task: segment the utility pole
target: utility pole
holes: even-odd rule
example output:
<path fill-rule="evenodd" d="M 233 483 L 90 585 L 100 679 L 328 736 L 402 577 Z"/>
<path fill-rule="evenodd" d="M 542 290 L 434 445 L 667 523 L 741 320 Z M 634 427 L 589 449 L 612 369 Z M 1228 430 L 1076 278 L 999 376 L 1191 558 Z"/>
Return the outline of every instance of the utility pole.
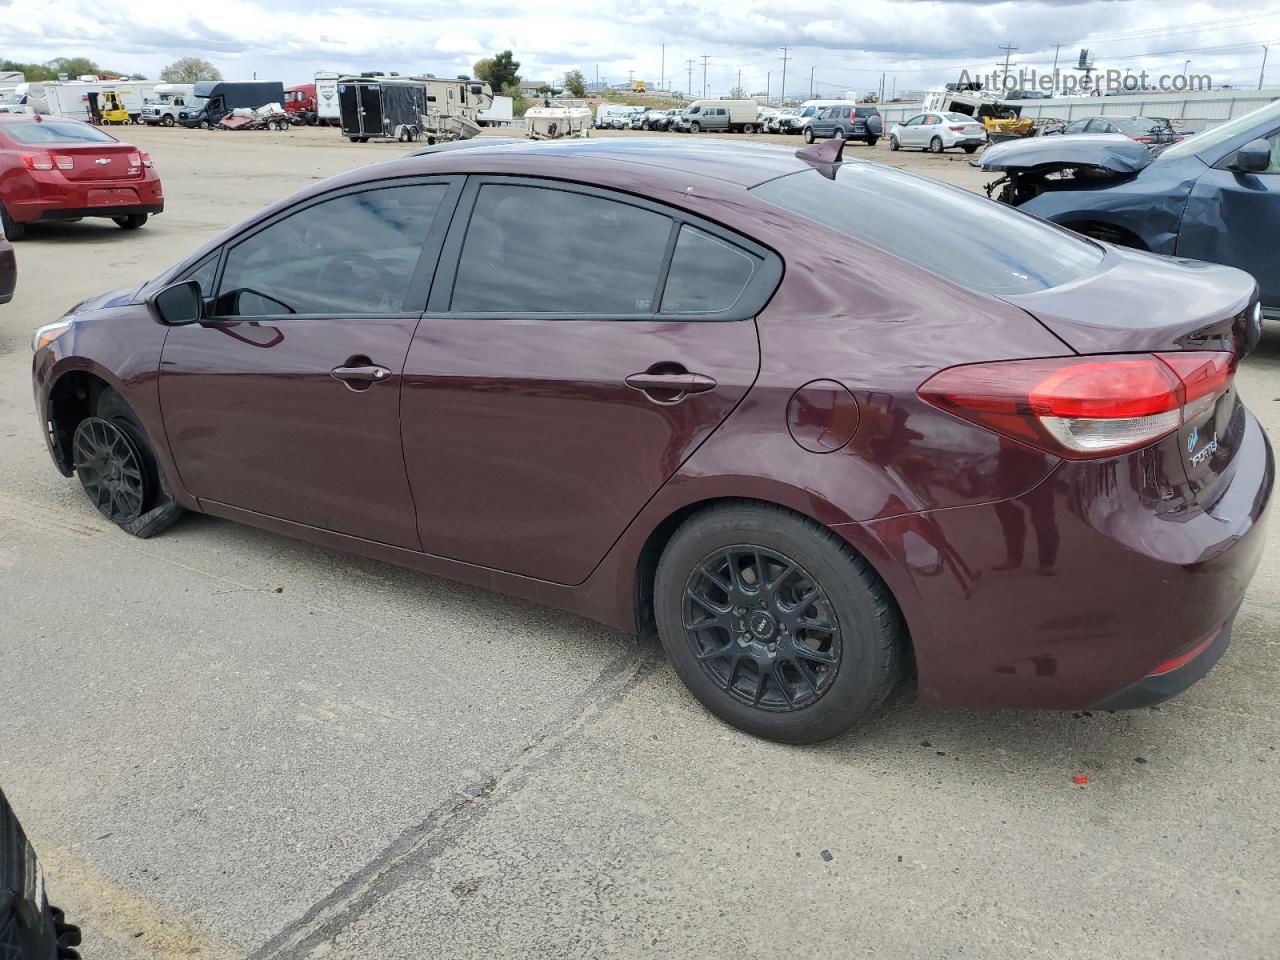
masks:
<path fill-rule="evenodd" d="M 634 70 L 629 70 L 629 76 L 628 91 L 634 89 Z"/>
<path fill-rule="evenodd" d="M 878 103 L 883 103 L 885 98 L 884 96 L 885 92 L 886 77 L 886 73 L 882 72 L 882 75 L 879 88 Z"/>
<path fill-rule="evenodd" d="M 771 71 L 767 71 L 766 94 L 766 102 L 767 104 L 771 102 Z"/>
<path fill-rule="evenodd" d="M 1262 62 L 1259 79 L 1259 90 L 1263 89 L 1264 78 L 1268 52 L 1269 49 L 1267 45 L 1263 45 L 1264 55 Z"/>
<path fill-rule="evenodd" d="M 666 90 L 665 79 L 665 42 L 661 46 L 661 56 L 660 79 L 659 90 Z"/>
<path fill-rule="evenodd" d="M 816 69 L 816 65 L 811 67 L 810 80 L 810 90 L 809 99 L 815 99 L 815 89 L 814 72 Z"/>
<path fill-rule="evenodd" d="M 780 92 L 780 101 L 785 104 L 785 91 L 786 69 L 789 56 L 789 47 L 785 46 L 780 48 L 782 52 L 782 72 Z"/>
<path fill-rule="evenodd" d="M 707 84 L 707 72 L 709 55 L 702 55 L 703 65 L 703 83 L 702 94 L 703 100 L 707 98 L 708 89 Z"/>
<path fill-rule="evenodd" d="M 596 92 L 599 93 L 600 91 L 600 80 L 599 67 L 598 62 L 595 66 L 595 81 Z"/>
<path fill-rule="evenodd" d="M 1058 89 L 1058 71 L 1059 54 L 1062 44 L 1055 44 L 1055 54 L 1052 73 L 1053 81 L 1053 88 L 1052 93 L 1056 96 Z"/>
<path fill-rule="evenodd" d="M 692 89 L 692 72 L 695 60 L 691 58 L 686 61 L 687 65 L 688 75 L 687 87 L 685 92 L 687 97 L 691 99 Z"/>
<path fill-rule="evenodd" d="M 890 97 L 890 101 L 896 100 L 896 76 L 892 79 L 892 83 Z"/>
<path fill-rule="evenodd" d="M 736 87 L 738 93 L 743 93 L 742 84 L 742 72 L 740 67 L 737 72 L 737 89 Z"/>
<path fill-rule="evenodd" d="M 1005 92 L 1005 88 L 1009 70 L 1009 64 L 1011 53 L 1019 48 L 1017 46 L 1005 44 L 998 48 L 1004 50 L 1006 54 L 1003 68 L 1001 86 L 1001 93 Z"/>

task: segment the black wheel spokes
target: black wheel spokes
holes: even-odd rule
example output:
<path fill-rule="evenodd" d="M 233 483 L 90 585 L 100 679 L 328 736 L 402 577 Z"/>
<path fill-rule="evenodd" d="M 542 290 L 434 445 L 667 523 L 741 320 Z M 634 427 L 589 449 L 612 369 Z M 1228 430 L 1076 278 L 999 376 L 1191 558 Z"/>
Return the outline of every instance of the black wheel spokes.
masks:
<path fill-rule="evenodd" d="M 720 687 L 734 698 L 761 709 L 784 712 L 808 706 L 822 696 L 834 680 L 840 658 L 840 630 L 830 603 L 819 584 L 795 562 L 773 550 L 747 545 L 731 547 L 709 555 L 692 572 L 685 586 L 682 621 L 695 658 Z"/>
<path fill-rule="evenodd" d="M 102 514 L 117 523 L 127 523 L 141 514 L 146 496 L 145 480 L 137 450 L 127 436 L 114 424 L 98 418 L 89 418 L 78 427 L 73 441 L 73 462 L 86 494 Z"/>

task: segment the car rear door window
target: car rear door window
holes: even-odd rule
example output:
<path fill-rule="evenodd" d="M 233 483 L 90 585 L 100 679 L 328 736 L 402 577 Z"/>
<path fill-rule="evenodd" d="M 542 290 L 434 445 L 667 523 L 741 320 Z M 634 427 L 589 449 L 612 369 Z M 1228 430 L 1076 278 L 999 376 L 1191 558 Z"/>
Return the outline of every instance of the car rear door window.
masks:
<path fill-rule="evenodd" d="M 453 312 L 550 313 L 622 315 L 651 314 L 673 222 L 668 217 L 637 206 L 592 195 L 554 188 L 488 183 L 479 189 L 458 263 L 451 304 Z"/>
<path fill-rule="evenodd" d="M 332 316 L 388 315 L 421 309 L 406 300 L 431 225 L 447 191 L 444 184 L 411 184 L 342 195 L 306 208 L 257 232 L 228 250 L 215 312 L 221 316 L 323 315 Z"/>
<path fill-rule="evenodd" d="M 698 314 L 723 312 L 734 306 L 750 281 L 760 260 L 729 243 L 686 224 L 681 228 L 664 291 L 661 310 L 665 314 Z"/>

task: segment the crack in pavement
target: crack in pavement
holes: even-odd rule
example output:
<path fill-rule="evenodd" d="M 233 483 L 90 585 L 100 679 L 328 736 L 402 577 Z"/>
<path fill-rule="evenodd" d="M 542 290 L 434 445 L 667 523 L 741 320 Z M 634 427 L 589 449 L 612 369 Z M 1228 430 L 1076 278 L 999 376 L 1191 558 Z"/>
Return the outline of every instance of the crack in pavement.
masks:
<path fill-rule="evenodd" d="M 435 859 L 488 813 L 494 802 L 512 796 L 524 786 L 533 771 L 556 757 L 584 727 L 621 699 L 664 662 L 659 646 L 648 642 L 612 661 L 583 693 L 568 721 L 549 724 L 505 769 L 463 791 L 463 799 L 447 801 L 418 823 L 408 828 L 372 860 L 249 955 L 249 960 L 302 960 L 320 946 L 331 941 L 400 884 L 418 875 L 422 865 Z"/>

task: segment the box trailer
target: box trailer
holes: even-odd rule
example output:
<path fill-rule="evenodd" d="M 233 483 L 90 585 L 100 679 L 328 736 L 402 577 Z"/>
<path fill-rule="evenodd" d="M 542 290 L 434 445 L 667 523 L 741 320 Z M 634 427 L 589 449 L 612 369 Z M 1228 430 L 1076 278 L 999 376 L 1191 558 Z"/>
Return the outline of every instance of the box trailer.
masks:
<path fill-rule="evenodd" d="M 153 97 L 158 83 L 153 81 L 102 80 L 86 81 L 62 81 L 34 82 L 28 85 L 28 101 L 34 113 L 65 117 L 91 122 L 95 121 L 95 107 L 100 108 L 104 100 L 103 93 L 115 92 L 133 122 L 140 120 L 147 100 Z"/>
<path fill-rule="evenodd" d="M 429 124 L 426 86 L 418 79 L 381 76 L 345 77 L 338 81 L 337 90 L 342 132 L 352 142 L 364 143 L 372 139 L 415 141 L 424 134 Z"/>
<path fill-rule="evenodd" d="M 341 120 L 337 87 L 342 75 L 336 72 L 324 71 L 315 73 L 314 78 L 316 105 L 316 114 L 321 124 L 340 126 Z"/>

